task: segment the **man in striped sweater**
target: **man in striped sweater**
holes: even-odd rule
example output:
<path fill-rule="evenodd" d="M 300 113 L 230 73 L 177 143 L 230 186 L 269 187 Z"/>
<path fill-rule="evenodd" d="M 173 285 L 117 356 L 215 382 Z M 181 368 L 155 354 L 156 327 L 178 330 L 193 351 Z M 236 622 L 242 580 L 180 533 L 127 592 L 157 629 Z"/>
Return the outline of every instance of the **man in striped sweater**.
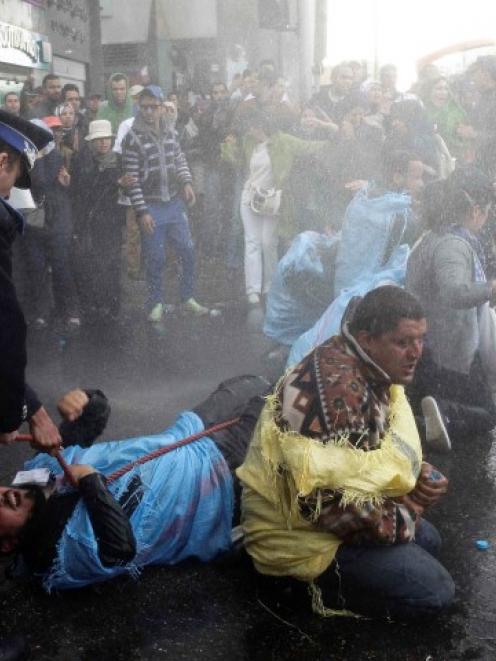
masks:
<path fill-rule="evenodd" d="M 124 172 L 134 177 L 135 183 L 128 188 L 128 194 L 141 226 L 146 278 L 148 286 L 148 298 L 146 306 L 149 321 L 156 323 L 161 321 L 164 309 L 163 301 L 162 278 L 165 262 L 165 245 L 167 240 L 171 241 L 182 264 L 181 289 L 180 293 L 182 305 L 185 311 L 198 315 L 208 314 L 209 310 L 198 304 L 193 297 L 194 279 L 194 252 L 185 202 L 191 206 L 196 202 L 190 170 L 180 146 L 174 126 L 163 114 L 164 97 L 161 88 L 155 85 L 148 85 L 139 96 L 139 113 L 124 140 L 122 147 Z"/>

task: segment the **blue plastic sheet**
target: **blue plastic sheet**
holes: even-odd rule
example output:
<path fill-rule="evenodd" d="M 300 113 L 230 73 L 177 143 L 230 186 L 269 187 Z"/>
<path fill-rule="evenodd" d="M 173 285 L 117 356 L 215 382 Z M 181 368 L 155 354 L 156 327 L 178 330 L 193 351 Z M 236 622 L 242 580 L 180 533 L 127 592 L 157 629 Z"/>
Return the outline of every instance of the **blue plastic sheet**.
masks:
<path fill-rule="evenodd" d="M 332 237 L 312 231 L 307 231 L 296 236 L 286 253 L 279 263 L 269 291 L 264 326 L 264 334 L 281 344 L 290 345 L 304 332 L 310 328 L 320 316 L 332 298 L 333 287 L 334 257 L 340 237 L 336 235 Z"/>
<path fill-rule="evenodd" d="M 353 286 L 367 274 L 375 273 L 383 267 L 388 258 L 387 252 L 394 234 L 396 238 L 396 244 L 400 243 L 411 221 L 411 198 L 408 194 L 388 192 L 379 196 L 374 195 L 374 189 L 367 187 L 358 192 L 347 208 L 343 224 L 341 242 L 338 250 L 334 283 L 336 297 L 346 288 Z"/>
<path fill-rule="evenodd" d="M 348 304 L 354 296 L 363 296 L 371 290 L 383 285 L 389 284 L 404 286 L 409 247 L 405 244 L 396 249 L 388 264 L 377 273 L 366 275 L 353 286 L 343 291 L 331 304 L 313 327 L 301 336 L 292 346 L 287 363 L 287 367 L 291 367 L 301 361 L 303 357 L 316 347 L 334 335 L 339 334 L 342 318 Z"/>
<path fill-rule="evenodd" d="M 124 573 L 137 574 L 143 566 L 153 564 L 174 564 L 193 556 L 206 562 L 230 547 L 233 505 L 232 479 L 228 466 L 214 442 L 207 437 L 175 450 L 134 468 L 109 486 L 110 490 L 119 503 L 122 499 L 139 498 L 139 503 L 130 518 L 137 545 L 137 552 L 133 562 L 123 566 L 105 567 L 100 562 L 96 540 L 86 507 L 83 502 L 79 502 L 65 528 L 58 544 L 56 558 L 51 569 L 42 579 L 46 590 L 75 588 L 105 580 Z M 161 434 L 119 441 L 98 443 L 87 449 L 75 446 L 64 449 L 63 454 L 68 463 L 90 464 L 105 475 L 148 453 L 202 430 L 202 420 L 193 412 L 181 413 L 173 425 Z M 41 452 L 24 466 L 27 470 L 46 466 L 57 475 L 61 470 L 55 459 Z"/>
<path fill-rule="evenodd" d="M 303 357 L 317 346 L 335 334 L 339 334 L 342 317 L 351 298 L 355 296 L 362 296 L 376 287 L 386 284 L 404 285 L 409 246 L 401 243 L 411 231 L 412 222 L 410 196 L 402 193 L 386 193 L 381 196 L 375 196 L 373 191 L 367 188 L 358 192 L 347 209 L 336 261 L 336 269 L 334 281 L 336 297 L 316 323 L 293 343 L 287 362 L 288 367 L 298 363 Z"/>

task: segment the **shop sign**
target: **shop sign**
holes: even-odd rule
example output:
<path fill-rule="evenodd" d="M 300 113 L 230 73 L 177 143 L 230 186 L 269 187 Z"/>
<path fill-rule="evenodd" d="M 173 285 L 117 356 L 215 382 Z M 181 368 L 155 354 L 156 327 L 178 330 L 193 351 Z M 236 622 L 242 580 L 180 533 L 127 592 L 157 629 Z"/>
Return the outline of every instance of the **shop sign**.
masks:
<path fill-rule="evenodd" d="M 47 39 L 41 35 L 7 23 L 0 22 L 0 62 L 26 67 L 47 69 L 52 59 L 51 46 Z"/>

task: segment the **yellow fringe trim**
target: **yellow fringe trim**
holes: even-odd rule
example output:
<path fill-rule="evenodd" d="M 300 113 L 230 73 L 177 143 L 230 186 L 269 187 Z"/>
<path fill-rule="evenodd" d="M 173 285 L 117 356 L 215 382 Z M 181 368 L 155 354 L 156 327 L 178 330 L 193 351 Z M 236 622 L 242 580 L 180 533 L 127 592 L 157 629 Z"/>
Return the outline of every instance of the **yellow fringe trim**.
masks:
<path fill-rule="evenodd" d="M 316 614 L 324 618 L 337 617 L 348 617 L 358 619 L 367 619 L 363 616 L 346 609 L 332 609 L 325 606 L 323 602 L 322 592 L 319 586 L 316 585 L 314 581 L 313 581 L 308 584 L 308 590 L 311 597 L 311 601 L 312 611 Z"/>

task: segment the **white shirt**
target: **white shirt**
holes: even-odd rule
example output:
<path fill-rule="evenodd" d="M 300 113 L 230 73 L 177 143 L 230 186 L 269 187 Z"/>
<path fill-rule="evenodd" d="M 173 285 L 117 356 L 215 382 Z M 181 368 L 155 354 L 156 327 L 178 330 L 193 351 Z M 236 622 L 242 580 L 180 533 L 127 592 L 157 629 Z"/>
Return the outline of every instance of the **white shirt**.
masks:
<path fill-rule="evenodd" d="M 266 140 L 265 142 L 256 144 L 250 160 L 250 167 L 249 176 L 245 184 L 243 192 L 243 202 L 249 203 L 250 190 L 254 188 L 261 190 L 267 190 L 273 188 L 274 184 L 272 166 L 268 149 L 268 144 Z"/>

